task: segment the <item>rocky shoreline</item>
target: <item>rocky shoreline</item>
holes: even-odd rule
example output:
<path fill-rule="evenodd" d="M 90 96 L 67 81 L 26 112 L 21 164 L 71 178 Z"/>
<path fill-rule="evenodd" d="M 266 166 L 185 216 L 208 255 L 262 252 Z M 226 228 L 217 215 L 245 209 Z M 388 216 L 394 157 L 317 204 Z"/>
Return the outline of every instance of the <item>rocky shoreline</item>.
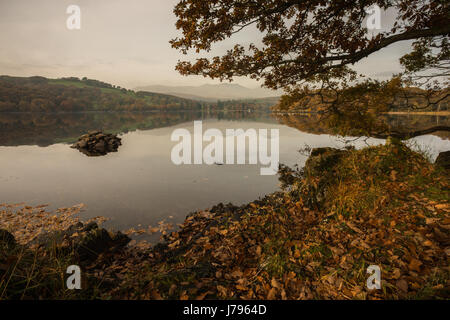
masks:
<path fill-rule="evenodd" d="M 73 255 L 74 259 L 81 265 L 86 265 L 93 262 L 102 254 L 111 253 L 124 248 L 132 239 L 120 232 L 111 232 L 103 228 L 100 228 L 96 222 L 85 223 L 79 222 L 64 230 L 59 230 L 42 234 L 25 245 L 25 247 L 34 249 L 47 251 L 57 248 L 58 251 Z M 0 228 L 0 242 L 10 247 L 14 247 L 19 245 L 14 236 L 6 230 Z"/>
<path fill-rule="evenodd" d="M 433 165 L 421 155 L 400 144 L 393 143 L 385 146 L 372 147 L 360 150 L 323 148 L 314 149 L 303 170 L 280 169 L 280 174 L 283 190 L 242 206 L 220 204 L 210 209 L 190 214 L 177 231 L 166 234 L 163 241 L 152 247 L 127 246 L 130 239 L 121 233 L 113 234 L 93 223 L 77 223 L 47 236 L 35 237 L 27 247 L 49 253 L 54 244 L 69 255 L 70 263 L 81 264 L 89 282 L 89 298 L 100 299 L 425 299 L 447 297 L 450 282 L 448 270 L 450 214 L 448 195 L 448 172 L 439 165 Z M 367 290 L 366 285 L 366 269 L 369 264 L 381 267 L 383 290 Z M 6 231 L 0 231 L 0 249 L 17 244 L 13 236 Z M 0 254 L 0 277 L 10 271 L 1 266 L 15 253 L 6 251 L 7 255 Z M 49 297 L 60 297 L 66 292 L 64 287 L 57 293 L 47 293 Z M 54 260 L 45 259 L 42 263 L 49 263 Z"/>

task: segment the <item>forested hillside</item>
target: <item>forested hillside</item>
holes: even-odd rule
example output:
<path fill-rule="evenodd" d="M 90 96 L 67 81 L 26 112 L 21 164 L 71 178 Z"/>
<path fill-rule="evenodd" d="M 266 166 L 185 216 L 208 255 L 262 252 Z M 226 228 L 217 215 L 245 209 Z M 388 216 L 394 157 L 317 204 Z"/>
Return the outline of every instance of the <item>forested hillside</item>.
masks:
<path fill-rule="evenodd" d="M 413 111 L 420 112 L 444 112 L 450 110 L 450 92 L 449 87 L 436 92 L 414 87 L 408 87 L 395 90 L 395 95 L 393 90 L 384 94 L 385 101 L 379 98 L 384 95 L 378 91 L 378 96 L 373 92 L 368 92 L 356 99 L 353 95 L 358 94 L 357 90 L 352 90 L 337 92 L 329 90 L 315 90 L 296 96 L 285 95 L 280 99 L 278 104 L 271 109 L 278 112 L 295 112 L 318 113 L 326 113 L 330 111 L 339 104 L 347 113 L 351 107 L 361 108 L 370 112 L 409 112 Z M 380 101 L 380 105 L 374 104 L 373 101 Z"/>
<path fill-rule="evenodd" d="M 99 81 L 85 78 L 81 79 L 75 78 L 49 79 L 37 76 L 28 78 L 4 76 L 0 76 L 0 112 L 70 112 L 93 111 L 140 111 L 163 110 L 199 110 L 203 107 L 204 103 L 162 94 L 146 92 L 137 92 Z"/>
<path fill-rule="evenodd" d="M 262 111 L 270 111 L 272 107 L 276 106 L 279 101 L 280 97 L 266 97 L 268 98 L 254 99 L 247 99 L 229 100 L 223 101 L 219 100 L 217 103 L 217 110 L 225 110 L 232 111 L 239 110 Z"/>

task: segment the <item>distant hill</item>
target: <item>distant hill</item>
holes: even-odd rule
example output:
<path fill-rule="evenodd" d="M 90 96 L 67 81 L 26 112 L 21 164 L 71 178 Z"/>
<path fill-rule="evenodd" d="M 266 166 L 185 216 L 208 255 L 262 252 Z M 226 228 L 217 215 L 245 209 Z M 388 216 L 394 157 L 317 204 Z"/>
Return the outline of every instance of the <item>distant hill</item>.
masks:
<path fill-rule="evenodd" d="M 70 77 L 72 78 L 50 79 L 38 76 L 32 77 L 20 77 L 0 76 L 0 112 L 71 112 L 94 111 L 136 111 L 171 110 L 200 110 L 206 105 L 201 102 L 158 93 L 144 92 L 137 92 L 92 79 Z"/>
<path fill-rule="evenodd" d="M 260 88 L 249 88 L 236 84 L 224 83 L 222 84 L 213 85 L 207 84 L 199 86 L 174 86 L 154 85 L 138 87 L 134 90 L 146 91 L 173 95 L 179 97 L 203 101 L 215 102 L 219 100 L 233 100 L 254 99 L 258 99 L 270 97 L 280 96 L 283 92 Z"/>

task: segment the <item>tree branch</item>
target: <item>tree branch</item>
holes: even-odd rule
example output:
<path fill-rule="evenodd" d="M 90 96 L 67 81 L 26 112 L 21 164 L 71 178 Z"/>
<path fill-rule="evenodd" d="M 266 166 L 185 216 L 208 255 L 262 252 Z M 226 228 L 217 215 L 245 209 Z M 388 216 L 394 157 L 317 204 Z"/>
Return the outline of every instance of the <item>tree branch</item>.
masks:
<path fill-rule="evenodd" d="M 371 137 L 382 139 L 387 139 L 385 138 L 391 137 L 398 138 L 402 140 L 405 140 L 420 136 L 429 134 L 440 131 L 445 131 L 450 132 L 450 127 L 448 126 L 437 126 L 429 128 L 426 129 L 408 132 L 404 132 L 392 131 L 388 133 L 381 133 L 371 134 Z"/>

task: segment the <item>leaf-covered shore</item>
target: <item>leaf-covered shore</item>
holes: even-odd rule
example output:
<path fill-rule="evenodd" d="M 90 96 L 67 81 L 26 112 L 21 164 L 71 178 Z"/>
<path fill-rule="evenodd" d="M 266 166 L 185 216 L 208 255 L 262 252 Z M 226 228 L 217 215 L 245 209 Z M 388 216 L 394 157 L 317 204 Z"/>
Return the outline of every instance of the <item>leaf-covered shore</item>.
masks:
<path fill-rule="evenodd" d="M 179 230 L 166 234 L 162 242 L 152 247 L 130 246 L 125 249 L 105 252 L 83 267 L 85 291 L 67 293 L 63 285 L 64 274 L 49 273 L 46 281 L 30 288 L 6 281 L 16 272 L 27 268 L 13 257 L 17 252 L 4 247 L 0 259 L 0 298 L 7 299 L 18 295 L 9 288 L 29 290 L 18 297 L 39 298 L 163 299 L 428 299 L 449 299 L 450 214 L 448 172 L 432 164 L 421 155 L 398 143 L 360 149 L 337 150 L 327 148 L 314 150 L 304 169 L 298 170 L 282 167 L 279 174 L 284 190 L 240 207 L 220 204 L 206 211 L 200 211 L 189 215 Z M 382 274 L 382 290 L 369 290 L 366 286 L 368 265 L 380 266 Z M 75 263 L 78 256 L 68 254 L 65 259 Z M 57 291 L 45 288 L 55 284 L 59 286 Z M 4 215 L 0 215 L 0 226 L 4 225 Z M 17 237 L 20 228 L 16 228 L 13 233 Z M 40 265 L 35 263 L 35 270 L 39 271 Z M 56 277 L 61 281 L 49 281 Z"/>

